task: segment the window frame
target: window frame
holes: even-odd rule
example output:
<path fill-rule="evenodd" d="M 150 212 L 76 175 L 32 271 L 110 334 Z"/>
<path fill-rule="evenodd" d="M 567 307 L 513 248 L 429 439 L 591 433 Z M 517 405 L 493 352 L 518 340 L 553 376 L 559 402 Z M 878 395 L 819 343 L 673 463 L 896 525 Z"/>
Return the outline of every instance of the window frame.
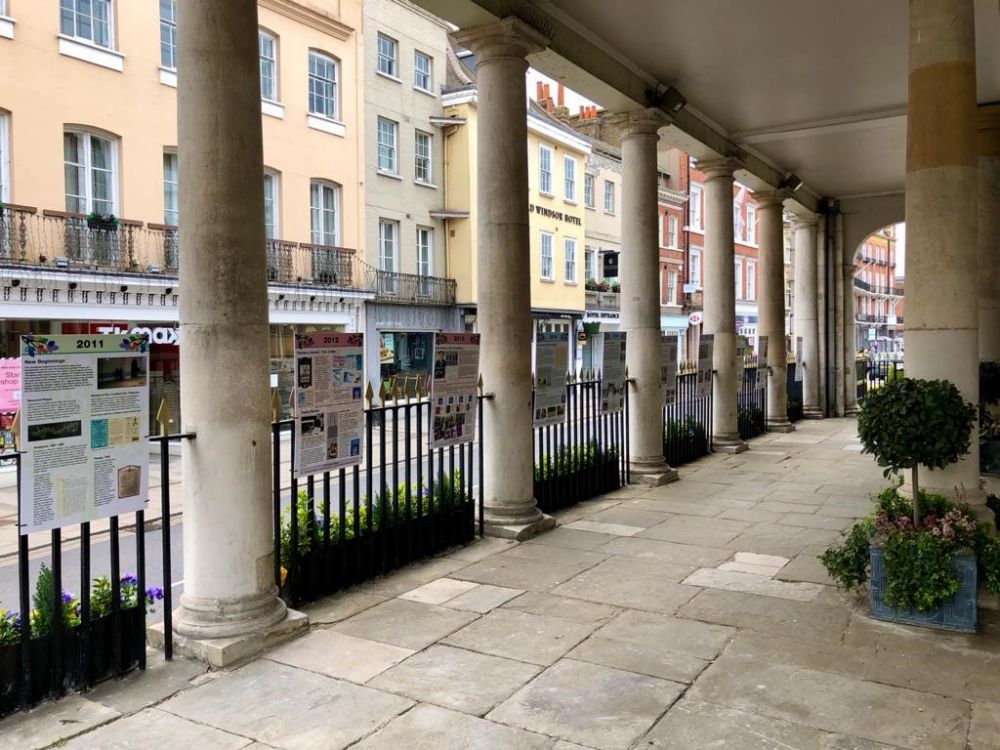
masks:
<path fill-rule="evenodd" d="M 434 174 L 433 173 L 433 134 L 419 130 L 414 130 L 414 178 L 416 182 L 425 185 L 433 185 Z M 421 138 L 425 139 L 426 143 L 426 155 L 420 155 L 420 148 Z M 421 160 L 425 161 L 425 176 L 421 178 Z"/>
<path fill-rule="evenodd" d="M 387 77 L 396 81 L 400 81 L 398 74 L 399 62 L 399 41 L 381 32 L 377 32 L 376 49 L 376 72 L 380 75 Z M 392 53 L 391 57 L 387 56 L 383 54 L 382 45 L 383 41 L 390 43 Z M 383 69 L 383 60 L 389 61 L 389 70 Z"/>
<path fill-rule="evenodd" d="M 276 240 L 280 238 L 280 173 L 265 167 L 263 172 L 264 208 L 264 217 L 265 239 L 270 240 Z M 272 185 L 271 196 L 268 196 L 268 184 Z M 268 215 L 270 209 L 270 215 L 270 233 L 268 229 Z"/>
<path fill-rule="evenodd" d="M 747 204 L 746 211 L 745 235 L 747 244 L 757 246 L 757 227 L 756 206 L 752 204 Z"/>
<path fill-rule="evenodd" d="M 597 280 L 597 255 L 595 250 L 586 247 L 584 255 L 584 271 L 585 281 Z"/>
<path fill-rule="evenodd" d="M 576 238 L 568 237 L 564 237 L 564 283 L 574 285 L 578 283 L 577 264 L 576 256 L 577 248 L 577 242 Z"/>
<path fill-rule="evenodd" d="M 757 296 L 756 283 L 756 261 L 752 259 L 747 259 L 746 264 L 746 299 L 750 301 L 755 301 Z"/>
<path fill-rule="evenodd" d="M 744 244 L 746 239 L 743 232 L 742 213 L 740 204 L 734 202 L 733 207 L 733 227 L 734 241 Z"/>
<path fill-rule="evenodd" d="M 400 222 L 396 220 L 386 219 L 380 217 L 378 225 L 379 270 L 389 273 L 398 273 L 399 255 L 399 242 Z M 387 240 L 391 240 L 392 256 L 391 254 L 392 268 L 385 268 L 385 260 L 391 257 L 385 253 Z M 384 231 L 384 229 L 392 230 L 387 234 Z"/>
<path fill-rule="evenodd" d="M 60 0 L 59 9 L 59 24 L 60 34 L 78 41 L 103 49 L 116 50 L 116 37 L 114 0 L 84 0 L 90 4 L 91 12 L 87 15 L 90 20 L 91 33 L 89 37 L 79 33 L 79 7 L 76 0 Z M 106 9 L 106 18 L 102 20 L 106 25 L 107 43 L 98 42 L 94 37 L 94 11 L 95 3 L 103 5 Z M 68 19 L 65 14 L 68 13 L 72 14 L 72 30 L 67 30 L 65 23 Z"/>
<path fill-rule="evenodd" d="M 743 260 L 741 256 L 736 256 L 734 259 L 734 286 L 735 298 L 738 300 L 744 300 L 743 273 Z"/>
<path fill-rule="evenodd" d="M 703 198 L 703 186 L 698 183 L 690 183 L 689 190 L 688 225 L 692 229 L 702 233 L 704 228 L 704 221 L 702 200 Z"/>
<path fill-rule="evenodd" d="M 10 130 L 10 113 L 0 110 L 0 201 L 5 203 L 10 202 L 10 140 L 9 136 Z"/>
<path fill-rule="evenodd" d="M 596 179 L 595 175 L 584 173 L 584 201 L 585 207 L 593 209 L 596 208 L 595 193 L 595 187 Z"/>
<path fill-rule="evenodd" d="M 159 0 L 160 46 L 160 68 L 173 71 L 177 71 L 177 47 L 176 0 Z M 169 6 L 172 16 L 168 19 L 163 16 L 164 4 Z M 164 43 L 169 44 L 169 62 L 164 60 Z M 165 41 L 164 37 L 165 31 L 170 38 Z"/>
<path fill-rule="evenodd" d="M 667 247 L 672 248 L 678 248 L 678 222 L 677 217 L 672 214 L 668 214 L 667 219 Z"/>
<path fill-rule="evenodd" d="M 691 248 L 689 252 L 689 266 L 688 273 L 689 283 L 695 284 L 695 288 L 702 288 L 702 277 L 703 273 L 702 262 L 702 248 Z"/>
<path fill-rule="evenodd" d="M 554 151 L 551 147 L 544 144 L 539 144 L 538 159 L 538 171 L 539 175 L 538 192 L 542 195 L 554 197 L 553 188 L 553 157 Z M 545 164 L 546 160 L 548 165 L 547 170 Z"/>
<path fill-rule="evenodd" d="M 377 132 L 376 136 L 377 154 L 376 166 L 378 172 L 399 177 L 399 155 L 398 151 L 399 137 L 399 123 L 380 115 L 377 118 Z M 392 134 L 392 144 L 386 144 L 382 142 L 383 128 L 383 123 L 388 124 L 389 128 L 388 132 Z M 390 167 L 384 167 L 382 163 L 383 159 L 383 148 L 387 157 L 390 157 L 391 163 Z"/>
<path fill-rule="evenodd" d="M 540 231 L 540 276 L 541 280 L 554 282 L 554 234 L 546 231 Z M 546 261 L 548 261 L 548 274 L 546 274 Z M 546 255 L 546 249 L 549 251 Z"/>
<path fill-rule="evenodd" d="M 325 179 L 313 178 L 310 182 L 310 238 L 311 244 L 320 246 L 341 247 L 341 197 L 342 187 L 337 183 Z M 333 216 L 333 241 L 329 242 L 325 239 L 329 234 L 326 229 L 325 215 L 332 212 Z M 333 195 L 333 209 L 328 209 L 325 204 L 325 197 L 327 190 Z M 317 218 L 321 226 L 317 230 Z M 313 198 L 319 198 L 318 204 Z"/>
<path fill-rule="evenodd" d="M 279 70 L 279 37 L 275 34 L 262 28 L 258 28 L 258 45 L 260 97 L 262 101 L 280 103 Z M 271 88 L 271 95 L 266 95 L 264 83 L 265 79 L 265 60 L 269 60 L 272 67 L 270 74 Z M 263 47 L 265 40 L 270 40 L 272 57 L 265 59 Z"/>
<path fill-rule="evenodd" d="M 418 284 L 418 296 L 430 296 L 431 291 L 429 280 L 433 275 L 434 235 L 433 227 L 418 225 L 415 230 L 416 275 L 420 278 Z"/>
<path fill-rule="evenodd" d="M 604 196 L 603 209 L 605 213 L 614 215 L 616 211 L 616 185 L 614 181 L 606 179 L 604 182 Z"/>
<path fill-rule="evenodd" d="M 576 170 L 577 162 L 576 157 L 569 154 L 564 154 L 563 162 L 564 174 L 564 200 L 573 203 L 577 203 L 576 192 Z"/>
<path fill-rule="evenodd" d="M 677 270 L 667 270 L 667 297 L 666 301 L 667 305 L 673 306 L 677 305 Z"/>
<path fill-rule="evenodd" d="M 179 158 L 176 149 L 164 149 L 163 154 L 163 221 L 166 226 L 179 226 L 179 183 L 178 178 Z M 168 208 L 168 188 L 172 184 L 173 208 Z M 172 171 L 172 180 L 168 179 L 168 159 L 173 162 Z M 170 214 L 174 215 L 171 220 Z"/>
<path fill-rule="evenodd" d="M 120 171 L 119 152 L 119 138 L 80 128 L 63 128 L 64 152 L 63 156 L 64 170 L 64 196 L 68 197 L 65 181 L 65 169 L 67 164 L 65 156 L 65 135 L 73 135 L 80 139 L 82 162 L 73 162 L 75 167 L 83 171 L 83 194 L 76 199 L 82 198 L 85 204 L 85 210 L 66 211 L 87 214 L 98 210 L 94 204 L 94 184 L 93 147 L 92 138 L 107 142 L 111 168 L 103 171 L 110 172 L 109 184 L 111 197 L 107 202 L 111 204 L 111 210 L 107 212 L 99 211 L 101 213 L 109 213 L 117 216 L 119 212 L 119 187 L 118 183 Z"/>
<path fill-rule="evenodd" d="M 434 95 L 433 87 L 434 85 L 433 76 L 434 61 L 433 56 L 420 50 L 414 49 L 414 77 L 413 88 L 421 92 Z M 427 70 L 423 72 L 417 63 L 422 59 L 427 61 Z M 421 76 L 425 76 L 428 82 L 428 86 L 423 86 L 419 81 Z"/>
<path fill-rule="evenodd" d="M 309 49 L 308 53 L 307 76 L 307 106 L 308 114 L 314 116 L 337 121 L 340 115 L 339 95 L 340 67 L 340 61 L 329 53 L 316 49 Z M 329 65 L 332 72 L 332 79 L 313 71 L 313 63 L 314 59 L 325 65 Z M 314 99 L 322 101 L 332 111 L 317 111 L 314 107 Z M 314 87 L 329 87 L 329 94 L 314 91 Z"/>

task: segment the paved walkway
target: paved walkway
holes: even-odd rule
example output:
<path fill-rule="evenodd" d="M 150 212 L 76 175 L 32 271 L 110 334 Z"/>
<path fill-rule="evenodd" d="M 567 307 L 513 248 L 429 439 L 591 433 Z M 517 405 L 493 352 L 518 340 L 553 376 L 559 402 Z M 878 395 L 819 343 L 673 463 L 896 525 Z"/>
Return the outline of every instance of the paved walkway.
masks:
<path fill-rule="evenodd" d="M 886 750 L 890 748 L 997 750 L 1000 746 L 1000 616 L 982 611 L 979 636 L 945 634 L 870 621 L 863 603 L 832 588 L 815 556 L 869 506 L 864 495 L 885 481 L 869 457 L 859 455 L 853 420 L 800 423 L 798 432 L 754 440 L 751 451 L 738 456 L 712 456 L 682 470 L 682 481 L 659 489 L 627 488 L 559 515 L 560 527 L 526 544 L 487 539 L 309 607 L 311 632 L 236 670 L 207 673 L 200 665 L 180 660 L 6 720 L 0 724 L 3 748 L 125 749 L 385 749 L 493 748 L 572 750 L 595 748 Z"/>

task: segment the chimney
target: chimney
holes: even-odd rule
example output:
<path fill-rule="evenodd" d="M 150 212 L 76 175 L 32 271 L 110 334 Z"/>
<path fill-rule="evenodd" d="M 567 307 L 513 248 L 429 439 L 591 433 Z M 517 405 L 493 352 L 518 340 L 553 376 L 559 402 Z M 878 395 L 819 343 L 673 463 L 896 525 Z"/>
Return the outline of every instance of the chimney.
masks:
<path fill-rule="evenodd" d="M 543 98 L 544 94 L 543 84 L 542 81 L 536 81 L 536 95 L 535 100 L 540 102 Z"/>
<path fill-rule="evenodd" d="M 551 96 L 550 91 L 550 87 L 548 83 L 543 84 L 543 95 L 545 99 L 549 99 Z"/>
<path fill-rule="evenodd" d="M 557 85 L 557 105 L 561 107 L 564 106 L 565 90 L 564 86 L 560 81 Z"/>

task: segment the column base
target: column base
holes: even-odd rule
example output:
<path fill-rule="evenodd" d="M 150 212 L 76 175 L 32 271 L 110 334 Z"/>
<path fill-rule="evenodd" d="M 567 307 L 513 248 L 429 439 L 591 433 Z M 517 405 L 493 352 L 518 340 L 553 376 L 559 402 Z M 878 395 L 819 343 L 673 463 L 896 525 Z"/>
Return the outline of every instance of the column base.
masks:
<path fill-rule="evenodd" d="M 713 437 L 712 442 L 712 451 L 717 453 L 738 454 L 747 451 L 749 447 L 746 442 L 738 437 Z"/>
<path fill-rule="evenodd" d="M 859 413 L 859 407 L 855 404 L 846 407 L 845 412 L 845 417 L 856 417 Z"/>
<path fill-rule="evenodd" d="M 274 624 L 247 634 L 220 638 L 196 638 L 174 633 L 173 646 L 175 653 L 204 662 L 215 668 L 225 668 L 247 660 L 284 641 L 291 639 L 308 630 L 309 620 L 307 614 L 286 608 L 284 617 Z M 150 646 L 162 650 L 164 642 L 163 623 L 158 623 L 147 628 L 147 639 Z"/>
<path fill-rule="evenodd" d="M 639 461 L 629 463 L 630 483 L 648 486 L 661 486 L 677 480 L 679 476 L 677 471 L 669 466 L 666 462 L 661 460 L 654 463 Z"/>
<path fill-rule="evenodd" d="M 228 598 L 213 598 L 195 597 L 186 593 L 182 595 L 174 619 L 174 630 L 177 635 L 200 640 L 208 640 L 247 636 L 270 628 L 285 619 L 287 609 L 285 603 L 279 598 L 277 586 L 272 585 L 264 591 L 254 595 Z"/>
<path fill-rule="evenodd" d="M 541 533 L 556 527 L 556 519 L 538 510 L 536 519 L 525 522 L 519 522 L 501 518 L 491 518 L 487 516 L 484 520 L 484 535 L 518 541 L 524 541 L 536 537 Z"/>
<path fill-rule="evenodd" d="M 789 433 L 795 431 L 796 428 L 787 419 L 767 419 L 766 426 L 767 431 L 782 433 Z"/>
<path fill-rule="evenodd" d="M 818 406 L 806 406 L 803 410 L 803 419 L 825 419 L 824 414 Z"/>

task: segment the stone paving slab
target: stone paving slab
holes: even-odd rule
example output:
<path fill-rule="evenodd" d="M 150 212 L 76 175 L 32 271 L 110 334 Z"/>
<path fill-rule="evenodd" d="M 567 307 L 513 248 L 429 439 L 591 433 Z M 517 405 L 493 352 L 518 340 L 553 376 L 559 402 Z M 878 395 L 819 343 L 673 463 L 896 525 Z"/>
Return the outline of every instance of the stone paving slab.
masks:
<path fill-rule="evenodd" d="M 635 537 L 615 539 L 597 549 L 601 552 L 691 567 L 707 567 L 716 565 L 733 557 L 733 551 L 729 549 L 698 546 Z"/>
<path fill-rule="evenodd" d="M 933 748 L 937 750 L 964 750 L 970 709 L 965 701 L 884 685 L 847 676 L 759 660 L 726 653 L 711 665 L 687 694 L 691 698 L 809 726 L 829 732 L 841 732 L 866 739 L 909 748 Z"/>
<path fill-rule="evenodd" d="M 474 588 L 479 585 L 472 582 L 444 577 L 430 582 L 401 594 L 399 598 L 427 604 L 442 604 Z"/>
<path fill-rule="evenodd" d="M 160 706 L 163 710 L 194 722 L 251 738 L 283 750 L 339 750 L 365 736 L 411 706 L 411 700 L 263 659 L 172 698 Z"/>
<path fill-rule="evenodd" d="M 479 652 L 546 666 L 552 664 L 591 634 L 594 628 L 594 623 L 572 622 L 560 617 L 534 614 L 510 609 L 496 610 L 447 637 L 442 643 Z"/>
<path fill-rule="evenodd" d="M 738 570 L 711 568 L 700 568 L 682 581 L 685 585 L 742 592 L 775 598 L 806 602 L 817 599 L 822 590 L 815 584 L 780 581 L 755 573 Z"/>
<path fill-rule="evenodd" d="M 170 662 L 164 660 L 162 653 L 148 649 L 147 654 L 147 667 L 145 671 L 135 671 L 119 679 L 113 679 L 98 685 L 87 694 L 87 699 L 101 704 L 122 714 L 129 714 L 160 702 L 170 696 L 191 686 L 193 680 L 206 673 L 208 667 L 204 663 L 177 656 Z"/>
<path fill-rule="evenodd" d="M 1000 750 L 1000 703 L 989 701 L 980 701 L 973 704 L 971 724 L 969 734 L 969 750 Z"/>
<path fill-rule="evenodd" d="M 531 544 L 538 544 L 584 550 L 593 550 L 616 538 L 613 534 L 574 529 L 562 525 L 527 542 Z"/>
<path fill-rule="evenodd" d="M 532 591 L 544 591 L 571 579 L 594 564 L 590 561 L 557 563 L 557 562 L 505 556 L 501 554 L 491 557 L 452 573 L 453 577 L 480 583 Z M 524 546 L 543 547 L 543 545 L 522 545 Z"/>
<path fill-rule="evenodd" d="M 461 713 L 430 705 L 421 704 L 392 722 L 354 747 L 358 750 L 442 750 L 449 748 L 471 750 L 543 750 L 552 746 L 550 738 L 537 734 L 498 724 Z"/>
<path fill-rule="evenodd" d="M 617 611 L 614 607 L 604 604 L 544 593 L 534 592 L 529 591 L 505 604 L 503 608 L 516 610 L 541 615 L 550 615 L 569 620 L 599 625 L 609 621 Z"/>
<path fill-rule="evenodd" d="M 692 750 L 696 748 L 723 748 L 731 750 L 893 750 L 890 746 L 857 738 L 823 731 L 786 721 L 686 698 L 676 705 L 642 740 L 639 746 L 664 750 Z"/>
<path fill-rule="evenodd" d="M 695 588 L 682 585 L 676 582 L 692 572 L 692 568 L 664 563 L 657 563 L 618 557 L 612 557 L 599 565 L 580 574 L 570 581 L 553 589 L 554 594 L 625 607 L 672 614 L 699 591 Z"/>
<path fill-rule="evenodd" d="M 476 619 L 476 614 L 399 599 L 391 599 L 333 626 L 339 632 L 416 651 L 424 648 Z"/>
<path fill-rule="evenodd" d="M 67 750 L 148 750 L 153 747 L 159 750 L 192 750 L 204 748 L 215 750 L 248 750 L 255 743 L 250 738 L 226 732 L 181 718 L 155 708 L 148 711 L 128 717 L 100 728 L 86 736 L 78 737 L 61 746 Z"/>
<path fill-rule="evenodd" d="M 375 595 L 358 590 L 350 590 L 301 607 L 301 610 L 309 616 L 311 625 L 332 624 L 349 618 L 376 605 L 387 601 L 387 597 Z"/>
<path fill-rule="evenodd" d="M 435 645 L 376 677 L 369 685 L 373 687 L 476 716 L 482 716 L 508 697 L 540 671 L 540 667 L 529 664 L 444 645 Z"/>
<path fill-rule="evenodd" d="M 685 516 L 676 516 L 658 525 L 645 529 L 639 536 L 652 539 L 703 546 L 718 547 L 724 546 L 742 532 L 749 528 L 750 524 L 742 521 L 701 518 Z"/>
<path fill-rule="evenodd" d="M 647 527 L 604 522 L 599 522 L 587 519 L 588 520 L 577 520 L 567 525 L 565 528 L 580 531 L 585 531 L 616 536 L 632 537 L 643 531 Z"/>
<path fill-rule="evenodd" d="M 54 743 L 73 737 L 110 722 L 119 717 L 117 711 L 78 695 L 70 695 L 56 702 L 45 704 L 27 713 L 15 714 L 3 720 L 0 726 L 0 739 L 5 750 L 37 750 L 48 747 Z"/>
<path fill-rule="evenodd" d="M 414 651 L 325 629 L 316 629 L 302 637 L 282 645 L 267 654 L 267 658 L 283 664 L 358 683 L 364 683 L 412 655 Z"/>
<path fill-rule="evenodd" d="M 449 608 L 484 614 L 523 594 L 523 590 L 495 586 L 483 584 L 477 584 L 475 588 L 450 600 L 444 604 Z"/>
<path fill-rule="evenodd" d="M 568 740 L 599 750 L 625 750 L 659 718 L 684 690 L 682 685 L 668 681 L 586 663 L 565 659 L 546 671 L 515 694 L 487 717 L 496 721 Z"/>
<path fill-rule="evenodd" d="M 659 510 L 641 509 L 620 505 L 591 516 L 589 520 L 601 523 L 620 524 L 629 526 L 647 528 L 658 524 L 668 519 L 669 508 L 664 507 Z"/>

